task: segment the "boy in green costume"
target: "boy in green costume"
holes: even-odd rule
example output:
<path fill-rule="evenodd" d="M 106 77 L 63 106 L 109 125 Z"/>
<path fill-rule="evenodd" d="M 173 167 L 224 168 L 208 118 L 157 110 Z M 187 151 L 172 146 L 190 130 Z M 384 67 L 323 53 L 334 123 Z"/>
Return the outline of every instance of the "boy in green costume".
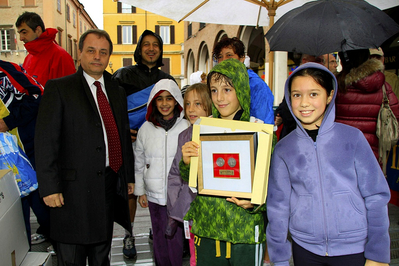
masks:
<path fill-rule="evenodd" d="M 192 220 L 192 227 L 191 232 L 195 234 L 196 260 L 198 266 L 219 265 L 262 265 L 265 246 L 265 229 L 264 220 L 265 204 L 260 208 L 255 207 L 247 200 L 239 200 L 233 197 L 228 199 L 221 197 L 197 195 L 185 217 L 186 220 Z M 228 59 L 215 66 L 208 75 L 207 85 L 210 89 L 213 105 L 213 117 L 225 119 L 257 122 L 256 118 L 250 117 L 249 111 L 250 105 L 250 95 L 249 78 L 245 66 L 236 59 Z M 188 182 L 190 157 L 198 155 L 199 145 L 192 141 L 186 143 L 182 148 L 183 158 L 180 164 L 181 177 Z"/>

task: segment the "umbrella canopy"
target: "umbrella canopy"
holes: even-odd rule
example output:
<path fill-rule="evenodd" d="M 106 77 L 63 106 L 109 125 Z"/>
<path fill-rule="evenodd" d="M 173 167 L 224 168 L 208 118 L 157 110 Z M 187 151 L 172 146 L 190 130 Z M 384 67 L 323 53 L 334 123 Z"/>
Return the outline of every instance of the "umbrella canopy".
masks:
<path fill-rule="evenodd" d="M 314 55 L 317 56 L 333 52 L 352 50 L 358 49 L 377 48 L 386 40 L 399 31 L 399 25 L 381 10 L 363 0 L 320 0 L 307 3 L 286 13 L 271 27 L 266 36 L 272 51 L 289 51 Z"/>
<path fill-rule="evenodd" d="M 272 4 L 266 3 L 270 0 L 213 0 L 134 0 L 120 0 L 120 2 L 126 3 L 156 14 L 181 22 L 182 20 L 207 23 L 236 25 L 259 26 L 269 26 L 268 6 L 271 5 L 276 8 L 287 2 L 291 2 L 293 0 L 286 0 L 272 1 Z"/>
<path fill-rule="evenodd" d="M 276 16 L 276 20 L 278 20 L 283 15 L 289 11 L 293 9 L 297 8 L 309 2 L 315 1 L 317 0 L 294 0 L 289 3 L 283 5 L 278 8 Z M 399 5 L 399 0 L 366 0 L 368 3 L 382 10 L 388 9 Z M 267 1 L 273 1 L 271 0 L 264 0 Z"/>
<path fill-rule="evenodd" d="M 304 4 L 316 0 L 228 0 L 161 0 L 119 0 L 119 1 L 180 22 L 183 20 L 188 21 L 208 23 L 234 25 L 261 26 L 272 26 L 275 15 L 276 20 L 288 11 L 298 7 Z M 399 5 L 398 0 L 366 0 L 371 4 L 381 9 L 384 9 Z"/>

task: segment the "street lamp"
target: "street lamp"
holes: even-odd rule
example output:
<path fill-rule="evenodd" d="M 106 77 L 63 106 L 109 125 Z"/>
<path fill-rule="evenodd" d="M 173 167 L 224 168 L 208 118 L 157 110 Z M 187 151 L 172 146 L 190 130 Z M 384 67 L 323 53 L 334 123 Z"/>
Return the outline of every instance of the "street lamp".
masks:
<path fill-rule="evenodd" d="M 111 60 L 109 63 L 109 66 L 111 70 L 111 74 L 113 74 L 113 67 L 112 69 L 113 64 Z"/>

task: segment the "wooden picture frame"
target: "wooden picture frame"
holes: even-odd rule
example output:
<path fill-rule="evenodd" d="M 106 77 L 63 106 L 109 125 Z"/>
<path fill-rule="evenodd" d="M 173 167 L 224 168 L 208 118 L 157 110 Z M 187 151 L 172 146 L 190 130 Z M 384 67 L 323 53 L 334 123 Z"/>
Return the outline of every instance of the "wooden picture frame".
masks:
<path fill-rule="evenodd" d="M 206 134 L 200 135 L 201 155 L 199 156 L 198 175 L 198 193 L 200 194 L 231 197 L 252 198 L 252 189 L 254 177 L 256 151 L 257 133 L 239 133 L 237 134 Z"/>
<path fill-rule="evenodd" d="M 266 202 L 268 179 L 273 137 L 273 125 L 239 121 L 201 117 L 193 126 L 193 133 L 192 140 L 200 145 L 199 153 L 199 157 L 191 157 L 190 168 L 189 186 L 194 190 L 198 190 L 198 194 L 218 196 L 243 198 L 250 199 L 253 204 L 263 204 Z M 220 182 L 224 178 L 214 178 L 214 174 L 210 174 L 209 169 L 214 172 L 213 161 L 214 154 L 219 155 L 226 160 L 231 154 L 237 154 L 241 164 L 246 166 L 250 165 L 250 170 L 239 170 L 240 174 L 245 173 L 244 184 L 241 189 L 232 189 L 235 187 L 230 183 L 239 183 L 231 180 L 226 180 L 229 182 Z M 217 148 L 221 143 L 228 141 L 232 149 Z M 209 186 L 207 182 L 214 179 L 215 185 Z M 239 141 L 247 140 L 247 144 L 240 146 Z M 250 163 L 244 160 L 241 154 L 248 157 Z M 212 143 L 206 147 L 206 141 Z M 208 166 L 211 160 L 213 166 Z M 205 162 L 208 165 L 204 167 Z M 243 153 L 246 148 L 247 152 Z M 216 155 L 215 159 L 219 158 Z"/>

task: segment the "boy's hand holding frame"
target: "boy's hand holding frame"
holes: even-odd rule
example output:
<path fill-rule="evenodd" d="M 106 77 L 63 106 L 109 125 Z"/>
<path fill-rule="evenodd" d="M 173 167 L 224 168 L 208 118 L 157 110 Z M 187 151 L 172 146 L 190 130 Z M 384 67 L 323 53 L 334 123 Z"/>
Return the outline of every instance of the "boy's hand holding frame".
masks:
<path fill-rule="evenodd" d="M 273 125 L 212 118 L 200 118 L 193 126 L 193 134 L 192 141 L 199 144 L 198 157 L 191 157 L 190 164 L 190 173 L 189 186 L 196 188 L 198 179 L 198 193 L 201 194 L 230 197 L 230 202 L 237 203 L 249 208 L 247 200 L 238 201 L 237 197 L 250 199 L 252 204 L 262 205 L 266 202 L 267 187 L 273 134 Z M 232 170 L 218 170 L 225 174 L 234 176 L 231 178 L 219 177 L 208 173 L 216 172 L 218 167 L 212 162 L 213 158 L 208 158 L 208 154 L 222 154 L 218 157 L 222 157 L 231 153 L 231 147 L 240 159 L 235 163 L 240 163 L 238 173 L 239 177 L 236 179 L 236 174 L 232 174 Z M 201 137 L 204 136 L 209 140 L 211 135 L 216 135 L 215 141 L 208 145 L 209 150 L 203 152 L 203 148 Z M 250 191 L 241 191 L 233 188 L 235 187 L 242 187 L 243 183 Z M 224 151 L 226 144 L 223 144 L 224 135 L 229 142 L 227 151 Z M 226 168 L 224 160 L 218 162 L 219 166 Z M 209 182 L 216 184 L 217 189 L 211 186 L 208 186 Z M 238 134 L 237 142 L 231 137 Z M 235 165 L 233 161 L 230 166 Z M 204 170 L 207 174 L 203 175 Z M 213 166 L 214 169 L 208 169 Z"/>

